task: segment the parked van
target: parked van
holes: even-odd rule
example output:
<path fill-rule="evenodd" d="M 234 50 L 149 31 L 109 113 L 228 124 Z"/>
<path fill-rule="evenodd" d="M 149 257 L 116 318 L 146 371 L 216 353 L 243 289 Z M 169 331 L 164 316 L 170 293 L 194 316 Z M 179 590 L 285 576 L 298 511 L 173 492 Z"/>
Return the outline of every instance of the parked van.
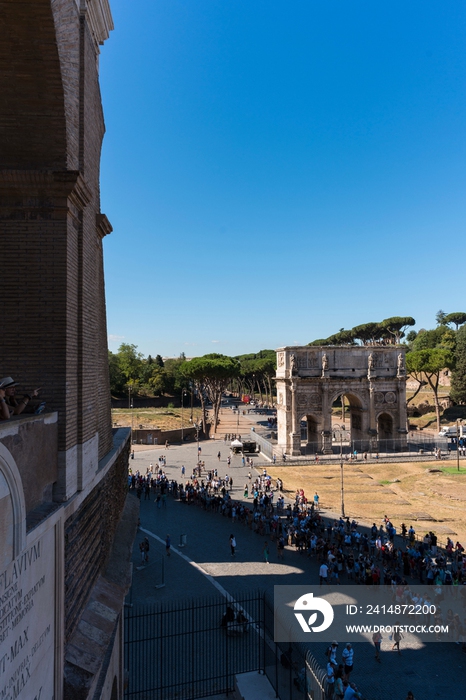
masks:
<path fill-rule="evenodd" d="M 457 437 L 457 432 L 459 429 L 459 436 L 461 437 L 466 436 L 466 427 L 461 426 L 460 425 L 458 429 L 456 425 L 450 426 L 444 428 L 437 434 L 441 437 Z"/>

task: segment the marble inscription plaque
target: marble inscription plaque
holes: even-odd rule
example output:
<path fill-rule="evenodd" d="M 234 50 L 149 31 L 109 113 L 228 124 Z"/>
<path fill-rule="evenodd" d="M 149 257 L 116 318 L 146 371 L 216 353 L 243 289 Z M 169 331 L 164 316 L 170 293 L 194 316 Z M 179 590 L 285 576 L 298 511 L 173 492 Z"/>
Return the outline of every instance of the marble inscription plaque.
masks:
<path fill-rule="evenodd" d="M 55 626 L 55 546 L 54 529 L 52 528 L 27 546 L 19 556 L 0 572 L 0 700 L 51 700 L 54 695 L 54 648 Z"/>

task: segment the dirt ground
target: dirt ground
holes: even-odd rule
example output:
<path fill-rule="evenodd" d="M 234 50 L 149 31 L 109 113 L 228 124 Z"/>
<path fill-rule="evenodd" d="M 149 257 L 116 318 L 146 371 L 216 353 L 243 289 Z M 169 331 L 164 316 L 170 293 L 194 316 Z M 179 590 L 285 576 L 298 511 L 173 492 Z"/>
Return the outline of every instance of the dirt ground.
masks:
<path fill-rule="evenodd" d="M 440 542 L 445 542 L 447 536 L 466 544 L 466 460 L 460 460 L 460 473 L 448 473 L 430 470 L 445 469 L 445 463 L 433 462 L 426 463 L 414 462 L 387 464 L 344 463 L 344 502 L 346 515 L 363 523 L 378 523 L 386 513 L 400 533 L 400 524 L 404 522 L 409 527 L 412 523 L 418 535 L 431 530 L 438 535 Z M 339 513 L 341 504 L 341 472 L 339 464 L 331 465 L 312 464 L 304 467 L 270 467 L 269 471 L 274 478 L 279 477 L 283 480 L 285 490 L 293 494 L 299 488 L 303 488 L 307 499 L 311 500 L 317 490 L 320 507 Z M 449 460 L 448 469 L 456 468 L 456 462 Z"/>
<path fill-rule="evenodd" d="M 179 429 L 183 423 L 184 427 L 190 426 L 190 420 L 191 411 L 190 407 L 184 407 L 182 413 L 180 408 L 156 408 L 149 407 L 145 408 L 123 409 L 112 409 L 112 419 L 114 427 L 128 427 L 142 425 L 146 428 L 158 428 L 162 430 L 166 430 Z M 200 419 L 201 415 L 201 410 L 197 407 L 193 409 L 193 420 L 196 421 Z"/>

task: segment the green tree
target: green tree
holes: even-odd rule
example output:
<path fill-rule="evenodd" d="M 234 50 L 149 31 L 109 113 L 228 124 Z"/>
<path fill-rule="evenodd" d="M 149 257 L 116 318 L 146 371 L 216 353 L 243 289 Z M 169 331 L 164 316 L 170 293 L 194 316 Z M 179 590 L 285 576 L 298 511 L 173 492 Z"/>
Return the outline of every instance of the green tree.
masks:
<path fill-rule="evenodd" d="M 164 366 L 164 362 L 160 354 L 157 354 L 155 360 L 155 364 L 160 367 L 163 368 Z"/>
<path fill-rule="evenodd" d="M 447 333 L 452 331 L 445 325 L 440 325 L 433 329 L 429 330 L 421 329 L 412 343 L 412 350 L 415 351 L 426 349 L 432 349 L 441 345 L 442 341 L 442 337 Z"/>
<path fill-rule="evenodd" d="M 352 336 L 355 340 L 360 340 L 363 345 L 370 343 L 372 343 L 379 338 L 381 329 L 379 323 L 369 322 L 370 323 L 361 324 L 357 326 L 353 327 L 351 332 Z"/>
<path fill-rule="evenodd" d="M 455 364 L 455 359 L 454 355 L 449 349 L 438 348 L 433 348 L 415 351 L 411 352 L 406 355 L 406 366 L 408 373 L 419 376 L 424 376 L 433 392 L 437 423 L 437 430 L 440 431 L 440 406 L 438 396 L 438 391 L 440 376 L 443 370 L 447 368 L 452 369 Z"/>
<path fill-rule="evenodd" d="M 137 345 L 122 343 L 120 346 L 117 354 L 120 370 L 125 377 L 128 384 L 132 383 L 134 384 L 139 381 L 142 368 L 143 358 L 142 353 L 137 353 Z"/>
<path fill-rule="evenodd" d="M 437 325 L 444 325 L 445 321 L 445 319 L 447 315 L 444 311 L 440 309 L 437 313 L 435 319 L 436 317 L 436 321 Z"/>
<path fill-rule="evenodd" d="M 167 388 L 167 374 L 164 368 L 159 366 L 154 363 L 152 366 L 152 370 L 150 378 L 148 379 L 148 383 L 155 395 L 158 396 L 164 394 Z"/>
<path fill-rule="evenodd" d="M 443 324 L 448 325 L 452 323 L 456 326 L 455 330 L 458 331 L 459 326 L 460 326 L 466 322 L 466 313 L 462 312 L 453 312 L 444 317 Z"/>
<path fill-rule="evenodd" d="M 211 401 L 213 409 L 213 428 L 215 433 L 217 427 L 222 395 L 231 380 L 238 376 L 240 371 L 240 362 L 234 358 L 214 353 L 183 362 L 180 372 L 185 380 L 192 381 L 196 388 L 201 402 L 203 426 L 204 433 L 206 424 L 206 399 Z"/>
<path fill-rule="evenodd" d="M 329 339 L 318 339 L 308 343 L 308 346 L 324 346 L 329 345 L 328 340 Z"/>
<path fill-rule="evenodd" d="M 178 358 L 171 358 L 166 360 L 164 364 L 164 368 L 166 375 L 166 384 L 165 393 L 179 395 L 182 389 L 187 387 L 187 382 L 181 370 L 185 361 L 180 357 Z"/>
<path fill-rule="evenodd" d="M 452 375 L 451 396 L 454 401 L 461 404 L 466 404 L 466 325 L 462 325 L 459 329 L 456 336 L 456 365 Z"/>
<path fill-rule="evenodd" d="M 384 320 L 380 323 L 381 328 L 386 330 L 392 337 L 394 343 L 399 344 L 401 339 L 404 335 L 404 331 L 410 326 L 414 326 L 416 322 L 413 317 L 391 317 Z"/>
<path fill-rule="evenodd" d="M 126 378 L 120 369 L 119 360 L 118 356 L 110 351 L 108 351 L 109 372 L 110 382 L 110 388 L 111 394 L 115 394 L 117 395 L 123 393 L 125 388 Z"/>

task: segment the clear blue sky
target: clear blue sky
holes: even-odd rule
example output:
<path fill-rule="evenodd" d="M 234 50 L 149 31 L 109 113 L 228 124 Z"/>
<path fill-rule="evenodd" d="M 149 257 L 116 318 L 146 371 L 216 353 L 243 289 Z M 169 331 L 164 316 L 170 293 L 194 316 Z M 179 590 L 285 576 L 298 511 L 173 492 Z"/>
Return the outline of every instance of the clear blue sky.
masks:
<path fill-rule="evenodd" d="M 100 71 L 106 125 L 101 174 L 102 207 L 115 229 L 104 241 L 109 345 L 115 351 L 121 342 L 135 343 L 144 354 L 171 356 L 221 352 L 230 355 L 307 342 L 358 324 L 397 315 L 413 315 L 418 328 L 435 326 L 435 312 L 465 310 L 466 4 L 456 0 L 400 2 L 305 0 L 110 0 L 116 29 L 102 48 Z"/>

